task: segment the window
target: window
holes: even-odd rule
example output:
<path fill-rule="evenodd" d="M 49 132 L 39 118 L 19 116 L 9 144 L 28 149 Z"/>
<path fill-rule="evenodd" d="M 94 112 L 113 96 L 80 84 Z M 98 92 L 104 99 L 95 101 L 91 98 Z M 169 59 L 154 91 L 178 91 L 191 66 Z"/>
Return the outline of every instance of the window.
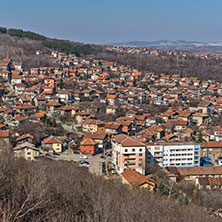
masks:
<path fill-rule="evenodd" d="M 140 152 L 142 152 L 142 149 L 139 149 Z"/>
<path fill-rule="evenodd" d="M 142 167 L 142 164 L 140 162 L 139 166 Z"/>
<path fill-rule="evenodd" d="M 142 162 L 142 158 L 140 158 L 139 161 Z"/>
<path fill-rule="evenodd" d="M 92 148 L 92 146 L 89 147 Z"/>
<path fill-rule="evenodd" d="M 132 149 L 133 152 L 135 152 L 135 149 Z"/>
<path fill-rule="evenodd" d="M 128 149 L 123 150 L 126 152 L 128 152 Z"/>
<path fill-rule="evenodd" d="M 28 152 L 27 155 L 31 155 L 31 152 Z"/>
<path fill-rule="evenodd" d="M 141 153 L 139 154 L 140 158 L 143 154 Z"/>

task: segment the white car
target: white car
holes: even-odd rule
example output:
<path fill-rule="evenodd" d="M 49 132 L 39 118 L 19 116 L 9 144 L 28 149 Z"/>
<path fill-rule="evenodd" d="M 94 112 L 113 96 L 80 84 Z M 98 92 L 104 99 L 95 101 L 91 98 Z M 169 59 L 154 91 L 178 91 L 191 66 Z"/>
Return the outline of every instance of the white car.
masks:
<path fill-rule="evenodd" d="M 81 159 L 88 159 L 88 156 L 85 155 L 83 156 L 78 157 Z"/>

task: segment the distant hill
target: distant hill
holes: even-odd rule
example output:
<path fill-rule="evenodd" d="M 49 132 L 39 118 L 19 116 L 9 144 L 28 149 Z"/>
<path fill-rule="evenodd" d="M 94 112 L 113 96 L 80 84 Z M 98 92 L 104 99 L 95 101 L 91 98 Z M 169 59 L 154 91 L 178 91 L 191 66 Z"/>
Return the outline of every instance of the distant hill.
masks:
<path fill-rule="evenodd" d="M 133 41 L 117 43 L 112 43 L 110 44 L 116 46 L 135 47 L 142 47 L 149 48 L 162 49 L 171 50 L 186 51 L 194 53 L 209 53 L 222 54 L 222 42 L 204 42 L 190 41 L 178 40 L 174 41 L 168 40 L 160 40 L 158 41 Z"/>

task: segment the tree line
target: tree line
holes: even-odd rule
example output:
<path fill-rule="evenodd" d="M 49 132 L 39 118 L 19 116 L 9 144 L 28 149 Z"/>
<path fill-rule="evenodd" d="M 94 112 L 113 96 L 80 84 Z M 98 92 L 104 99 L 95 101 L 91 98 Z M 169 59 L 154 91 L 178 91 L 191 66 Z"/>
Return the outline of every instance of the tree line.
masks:
<path fill-rule="evenodd" d="M 89 45 L 80 44 L 76 44 L 74 45 L 73 43 L 67 42 L 63 40 L 46 40 L 48 41 L 43 41 L 42 44 L 45 47 L 52 48 L 50 49 L 56 50 L 60 52 L 64 52 L 68 54 L 75 54 L 76 56 L 80 56 L 82 54 L 87 55 L 85 54 L 90 54 L 94 51 L 92 47 Z"/>
<path fill-rule="evenodd" d="M 1 27 L 0 28 L 0 34 L 7 34 L 13 37 L 26 38 L 33 40 L 41 41 L 41 45 L 48 48 L 69 54 L 76 54 L 77 56 L 89 54 L 93 53 L 94 49 L 93 47 L 87 44 L 75 43 L 69 41 L 63 40 L 52 39 L 48 38 L 45 36 L 32 32 L 28 31 L 24 31 L 21 29 L 8 29 Z"/>

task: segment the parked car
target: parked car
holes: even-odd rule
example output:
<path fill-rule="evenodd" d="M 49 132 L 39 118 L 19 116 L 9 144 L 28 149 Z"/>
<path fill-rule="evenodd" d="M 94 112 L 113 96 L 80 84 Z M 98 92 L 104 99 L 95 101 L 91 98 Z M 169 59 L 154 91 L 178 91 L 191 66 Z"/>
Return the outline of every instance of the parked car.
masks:
<path fill-rule="evenodd" d="M 81 159 L 81 164 L 89 164 L 90 165 L 88 161 L 82 160 Z"/>
<path fill-rule="evenodd" d="M 89 168 L 90 166 L 89 162 L 82 160 L 80 164 L 78 165 L 81 167 L 85 167 Z"/>
<path fill-rule="evenodd" d="M 88 156 L 85 155 L 83 156 L 78 157 L 81 159 L 88 159 Z"/>

